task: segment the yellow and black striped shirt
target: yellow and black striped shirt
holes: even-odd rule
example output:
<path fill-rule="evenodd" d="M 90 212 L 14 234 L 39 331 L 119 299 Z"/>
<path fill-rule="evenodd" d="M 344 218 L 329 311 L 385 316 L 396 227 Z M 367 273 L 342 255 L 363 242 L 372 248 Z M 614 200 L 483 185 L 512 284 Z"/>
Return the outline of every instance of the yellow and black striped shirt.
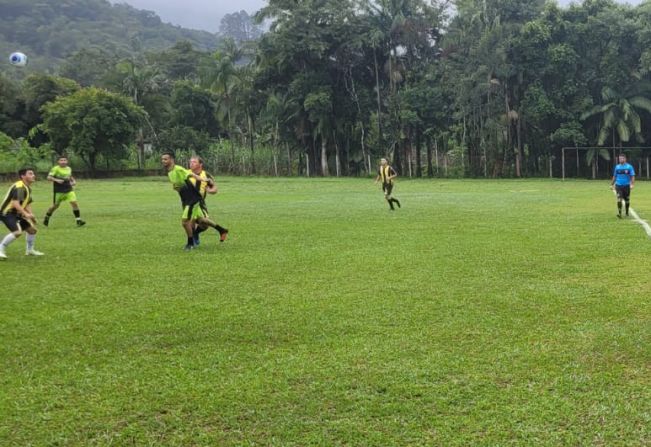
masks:
<path fill-rule="evenodd" d="M 0 214 L 4 215 L 11 214 L 17 214 L 17 211 L 14 206 L 13 201 L 18 201 L 23 208 L 29 205 L 32 201 L 31 192 L 31 188 L 21 180 L 14 183 L 7 192 L 0 206 Z"/>
<path fill-rule="evenodd" d="M 207 193 L 208 183 L 207 181 L 199 181 L 193 178 L 190 178 L 190 181 L 194 186 L 197 191 L 200 195 L 202 199 L 205 199 Z M 204 170 L 197 174 L 203 178 L 214 180 L 213 176 L 208 173 Z"/>
<path fill-rule="evenodd" d="M 383 184 L 392 184 L 394 183 L 394 179 L 389 179 L 390 176 L 396 176 L 396 171 L 389 165 L 385 165 L 387 166 L 381 166 L 378 174 Z"/>

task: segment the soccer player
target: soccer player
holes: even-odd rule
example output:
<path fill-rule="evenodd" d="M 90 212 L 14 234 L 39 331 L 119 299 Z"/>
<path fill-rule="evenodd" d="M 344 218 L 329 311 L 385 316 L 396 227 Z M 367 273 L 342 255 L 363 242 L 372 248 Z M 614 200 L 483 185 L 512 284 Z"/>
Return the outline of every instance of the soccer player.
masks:
<path fill-rule="evenodd" d="M 57 163 L 50 171 L 46 180 L 53 182 L 53 189 L 54 193 L 52 206 L 47 211 L 43 223 L 47 227 L 52 215 L 64 201 L 69 201 L 73 211 L 76 221 L 78 227 L 84 226 L 86 222 L 81 219 L 76 194 L 73 190 L 76 182 L 72 175 L 72 171 L 68 164 L 68 158 L 63 155 L 58 158 Z"/>
<path fill-rule="evenodd" d="M 187 242 L 184 249 L 191 250 L 195 248 L 193 236 L 195 224 L 197 220 L 204 217 L 203 211 L 201 207 L 201 197 L 198 191 L 189 179 L 193 178 L 198 181 L 206 181 L 208 180 L 180 166 L 175 163 L 175 155 L 171 152 L 166 152 L 161 155 L 161 163 L 168 173 L 168 177 L 174 188 L 180 195 L 183 210 L 181 222 L 187 237 Z"/>
<path fill-rule="evenodd" d="M 42 256 L 43 253 L 34 249 L 35 238 L 37 231 L 34 217 L 31 206 L 32 201 L 31 190 L 31 185 L 35 182 L 36 178 L 34 171 L 30 168 L 25 168 L 18 171 L 20 180 L 14 183 L 7 192 L 0 206 L 0 219 L 10 231 L 0 242 L 0 260 L 7 260 L 6 248 L 25 232 L 27 233 L 26 240 L 26 250 L 25 254 L 28 256 Z"/>
<path fill-rule="evenodd" d="M 199 181 L 193 178 L 189 179 L 198 191 L 201 197 L 200 203 L 204 216 L 197 220 L 197 224 L 194 230 L 193 238 L 195 245 L 199 245 L 200 239 L 199 234 L 209 228 L 213 228 L 217 230 L 220 235 L 220 242 L 224 242 L 228 234 L 228 230 L 211 220 L 209 216 L 205 200 L 207 194 L 216 194 L 218 190 L 213 177 L 208 173 L 204 169 L 203 161 L 201 157 L 195 156 L 190 159 L 190 170 L 195 174 L 207 180 Z"/>
<path fill-rule="evenodd" d="M 627 162 L 627 158 L 625 154 L 620 154 L 618 157 L 618 163 L 615 167 L 611 183 L 611 189 L 615 189 L 617 196 L 618 218 L 622 218 L 622 201 L 625 202 L 625 211 L 627 217 L 629 215 L 630 201 L 630 191 L 634 188 L 635 178 L 635 171 L 633 166 Z"/>
<path fill-rule="evenodd" d="M 398 199 L 391 196 L 394 185 L 394 179 L 398 176 L 396 172 L 393 167 L 388 164 L 388 160 L 385 158 L 380 159 L 380 165 L 378 175 L 375 180 L 375 183 L 382 181 L 382 189 L 384 193 L 385 199 L 388 203 L 391 210 L 395 210 L 394 205 L 392 204 L 396 203 L 400 209 L 401 205 Z"/>

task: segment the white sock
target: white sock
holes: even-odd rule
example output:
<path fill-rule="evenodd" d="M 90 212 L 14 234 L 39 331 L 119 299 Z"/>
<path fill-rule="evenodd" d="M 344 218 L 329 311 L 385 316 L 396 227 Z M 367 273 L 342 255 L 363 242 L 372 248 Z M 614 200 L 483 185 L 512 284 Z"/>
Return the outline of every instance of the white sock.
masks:
<path fill-rule="evenodd" d="M 27 250 L 31 250 L 34 248 L 34 244 L 36 235 L 34 234 L 27 234 L 26 237 L 26 244 Z"/>
<path fill-rule="evenodd" d="M 6 235 L 0 244 L 1 245 L 5 248 L 15 240 L 17 239 L 15 235 L 12 233 L 10 233 Z"/>

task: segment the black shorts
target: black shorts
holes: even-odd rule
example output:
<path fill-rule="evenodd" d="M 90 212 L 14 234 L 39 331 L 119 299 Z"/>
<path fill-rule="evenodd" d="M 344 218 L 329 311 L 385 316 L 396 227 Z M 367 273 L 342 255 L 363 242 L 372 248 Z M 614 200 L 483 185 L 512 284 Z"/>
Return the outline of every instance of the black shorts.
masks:
<path fill-rule="evenodd" d="M 394 185 L 390 183 L 383 183 L 382 188 L 386 196 L 390 196 Z"/>
<path fill-rule="evenodd" d="M 616 187 L 615 187 L 618 199 L 622 199 L 628 201 L 630 197 L 630 185 L 622 186 L 616 185 Z"/>
<path fill-rule="evenodd" d="M 4 215 L 0 215 L 0 219 L 11 232 L 15 232 L 19 230 L 24 231 L 33 226 L 30 222 L 15 214 L 9 213 Z"/>

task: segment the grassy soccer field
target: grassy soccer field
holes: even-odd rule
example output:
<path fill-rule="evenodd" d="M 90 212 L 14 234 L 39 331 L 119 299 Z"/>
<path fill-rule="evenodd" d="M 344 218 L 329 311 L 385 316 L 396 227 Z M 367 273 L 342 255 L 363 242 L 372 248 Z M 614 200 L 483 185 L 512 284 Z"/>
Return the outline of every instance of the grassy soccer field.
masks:
<path fill-rule="evenodd" d="M 205 233 L 199 250 L 184 253 L 178 197 L 162 178 L 81 182 L 77 192 L 86 227 L 76 229 L 70 207 L 65 203 L 38 237 L 36 247 L 47 254 L 42 258 L 25 258 L 22 238 L 8 249 L 9 260 L 0 264 L 0 445 L 164 445 L 168 446 L 289 445 L 303 446 L 476 445 L 651 445 L 651 241 L 637 223 L 615 219 L 615 204 L 607 182 L 561 181 L 399 181 L 395 191 L 404 207 L 391 214 L 378 187 L 365 179 L 221 179 L 219 196 L 208 199 L 213 216 L 231 230 L 228 242 L 218 245 L 216 234 Z M 633 206 L 643 218 L 651 218 L 651 184 L 640 182 L 632 194 Z M 41 218 L 50 199 L 50 185 L 42 180 L 35 185 L 35 207 Z"/>

